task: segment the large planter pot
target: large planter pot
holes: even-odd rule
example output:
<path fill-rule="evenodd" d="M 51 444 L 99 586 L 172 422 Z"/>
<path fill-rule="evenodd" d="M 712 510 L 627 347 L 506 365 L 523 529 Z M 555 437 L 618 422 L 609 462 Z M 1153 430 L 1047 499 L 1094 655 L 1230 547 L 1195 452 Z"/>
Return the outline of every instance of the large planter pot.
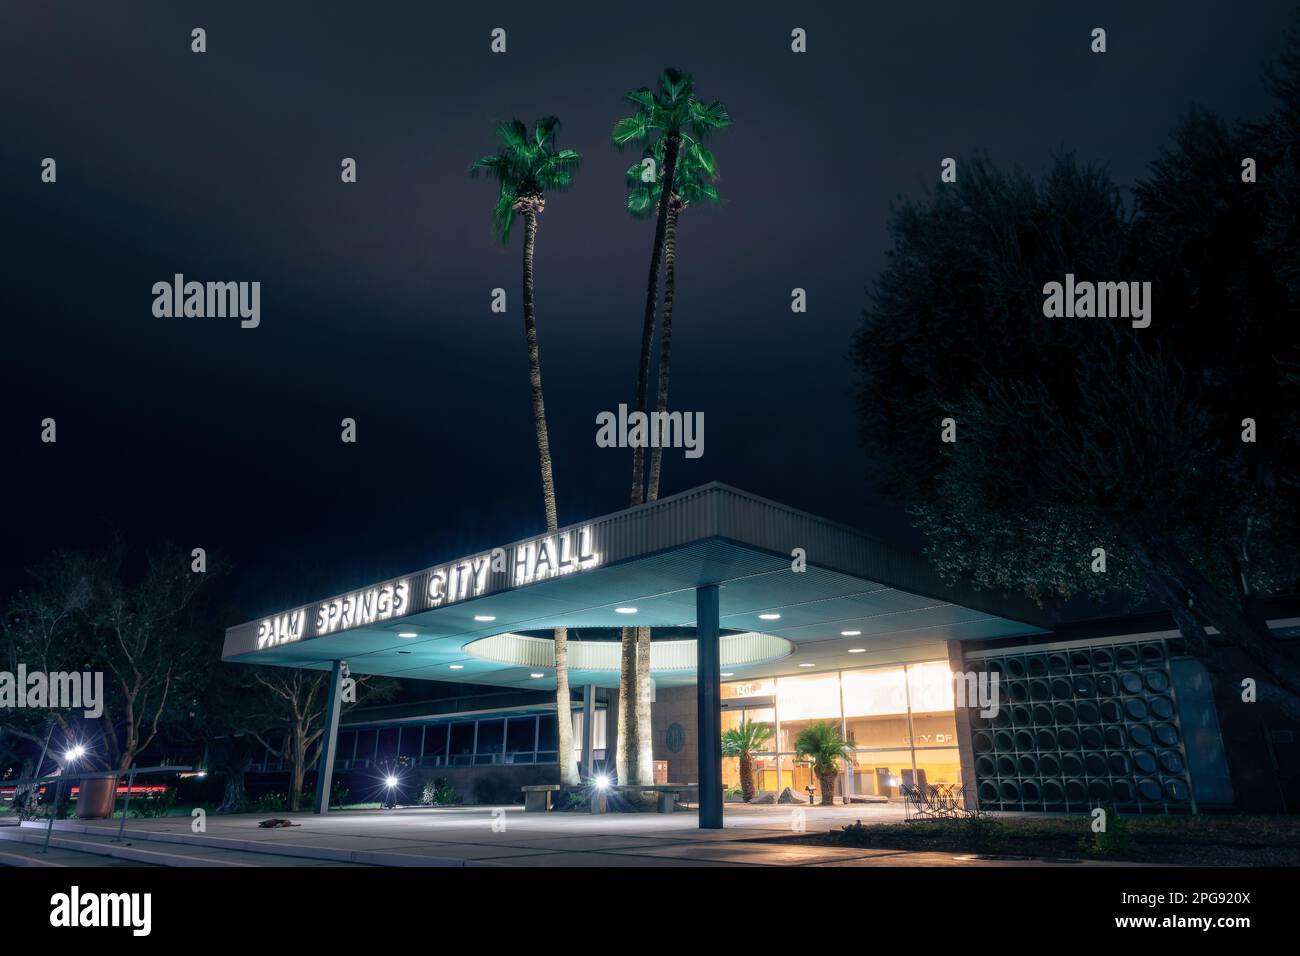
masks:
<path fill-rule="evenodd" d="M 75 812 L 79 819 L 103 819 L 111 816 L 114 808 L 117 778 L 94 778 L 81 781 Z"/>

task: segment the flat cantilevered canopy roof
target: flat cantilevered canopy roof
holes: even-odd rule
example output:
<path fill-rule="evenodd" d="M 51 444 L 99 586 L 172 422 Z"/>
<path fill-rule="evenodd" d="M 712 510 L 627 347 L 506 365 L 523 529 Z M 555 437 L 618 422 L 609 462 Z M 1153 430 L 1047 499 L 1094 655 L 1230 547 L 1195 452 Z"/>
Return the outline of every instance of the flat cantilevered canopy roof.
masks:
<path fill-rule="evenodd" d="M 696 683 L 693 629 L 697 586 L 719 584 L 723 670 L 738 680 L 811 672 L 805 667 L 834 668 L 947 657 L 946 641 L 1037 633 L 1049 627 L 1042 613 L 1025 600 L 947 586 L 921 557 L 881 543 L 866 534 L 715 482 L 680 494 L 405 575 L 228 629 L 223 660 L 321 670 L 342 659 L 353 673 L 543 689 L 554 686 L 552 642 L 535 634 L 560 626 L 570 628 L 570 683 L 618 686 L 618 669 L 608 669 L 611 629 L 627 626 L 687 629 L 656 636 L 651 665 L 654 680 L 662 686 Z"/>

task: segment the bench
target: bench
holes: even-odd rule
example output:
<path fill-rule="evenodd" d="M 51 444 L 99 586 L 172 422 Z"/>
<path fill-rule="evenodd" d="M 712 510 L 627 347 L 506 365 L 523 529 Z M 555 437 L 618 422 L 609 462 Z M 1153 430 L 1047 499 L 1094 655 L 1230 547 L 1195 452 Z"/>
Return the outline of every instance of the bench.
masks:
<path fill-rule="evenodd" d="M 551 808 L 552 794 L 558 793 L 562 788 L 559 784 L 551 785 L 528 785 L 521 788 L 524 794 L 524 812 L 546 812 Z"/>
<path fill-rule="evenodd" d="M 607 811 L 607 795 L 611 792 L 637 793 L 644 792 L 654 792 L 657 798 L 657 811 L 661 813 L 674 813 L 678 795 L 698 788 L 696 784 L 666 784 L 632 785 L 613 784 L 600 788 L 586 786 L 576 787 L 551 784 L 547 785 L 530 785 L 521 787 L 524 797 L 524 812 L 545 812 L 552 808 L 555 793 L 568 792 L 585 793 L 590 794 L 591 813 L 602 813 Z"/>
<path fill-rule="evenodd" d="M 650 792 L 655 794 L 657 799 L 657 813 L 673 813 L 679 794 L 698 788 L 696 784 L 651 784 L 647 785 L 625 784 L 612 784 L 596 792 L 602 797 L 609 792 L 640 793 Z M 592 799 L 592 813 L 606 812 L 606 801 L 603 799 Z"/>

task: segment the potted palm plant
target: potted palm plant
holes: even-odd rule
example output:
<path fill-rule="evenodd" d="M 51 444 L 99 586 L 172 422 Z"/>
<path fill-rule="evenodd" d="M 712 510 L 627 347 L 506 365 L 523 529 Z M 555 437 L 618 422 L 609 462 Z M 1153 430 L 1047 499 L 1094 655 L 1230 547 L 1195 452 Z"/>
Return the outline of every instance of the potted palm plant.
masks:
<path fill-rule="evenodd" d="M 722 737 L 722 756 L 739 758 L 739 769 L 742 797 L 745 802 L 751 801 L 755 793 L 753 762 L 755 752 L 763 750 L 772 736 L 773 731 L 769 725 L 759 723 L 743 722 L 740 726 L 726 731 Z"/>
<path fill-rule="evenodd" d="M 834 790 L 841 760 L 846 764 L 853 759 L 854 747 L 842 737 L 838 726 L 830 722 L 816 722 L 800 731 L 795 740 L 796 759 L 809 759 L 820 786 L 821 794 L 821 805 L 833 805 Z"/>

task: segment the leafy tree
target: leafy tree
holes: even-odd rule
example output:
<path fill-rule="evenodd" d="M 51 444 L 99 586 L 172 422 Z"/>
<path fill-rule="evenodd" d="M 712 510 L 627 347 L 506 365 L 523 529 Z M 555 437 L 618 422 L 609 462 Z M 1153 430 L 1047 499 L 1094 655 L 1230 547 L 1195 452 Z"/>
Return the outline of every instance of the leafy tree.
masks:
<path fill-rule="evenodd" d="M 982 155 L 964 164 L 962 178 L 924 202 L 902 202 L 891 218 L 894 246 L 854 342 L 861 438 L 879 465 L 879 484 L 911 507 L 941 573 L 991 588 L 1022 591 L 1047 606 L 1080 594 L 1154 596 L 1170 611 L 1194 653 L 1221 679 L 1257 678 L 1261 697 L 1300 714 L 1300 677 L 1294 653 L 1270 638 L 1255 608 L 1255 596 L 1290 587 L 1297 568 L 1294 442 L 1286 440 L 1286 415 L 1295 402 L 1284 371 L 1296 355 L 1295 302 L 1285 293 L 1285 253 L 1269 246 L 1269 186 L 1242 183 L 1240 157 L 1253 152 L 1242 131 L 1194 109 L 1138 187 L 1132 212 L 1105 171 L 1062 155 L 1040 183 L 1018 170 L 1000 172 Z M 1122 319 L 1048 319 L 1043 314 L 1044 285 L 1069 273 L 1078 281 L 1151 281 L 1151 327 L 1139 329 Z M 939 440 L 945 418 L 956 424 L 956 442 Z M 1258 441 L 1242 441 L 1246 418 L 1255 420 Z"/>
<path fill-rule="evenodd" d="M 300 668 L 258 667 L 252 670 L 249 686 L 251 692 L 249 705 L 241 720 L 244 731 L 290 768 L 289 811 L 299 810 L 306 773 L 318 762 L 323 739 L 330 675 L 329 671 L 308 671 Z M 358 702 L 365 687 L 367 703 L 377 703 L 392 697 L 399 687 L 396 680 L 357 675 Z M 343 709 L 354 705 L 344 702 Z"/>
<path fill-rule="evenodd" d="M 771 739 L 773 732 L 770 725 L 745 721 L 740 726 L 725 731 L 722 736 L 722 754 L 726 757 L 738 757 L 742 796 L 745 802 L 751 801 L 755 793 L 753 765 L 754 754 L 764 749 Z"/>
<path fill-rule="evenodd" d="M 534 299 L 534 248 L 540 213 L 545 209 L 545 193 L 565 190 L 572 185 L 574 172 L 582 160 L 575 149 L 556 149 L 554 140 L 560 124 L 557 117 L 549 116 L 536 120 L 532 133 L 518 120 L 498 125 L 496 132 L 500 143 L 497 153 L 477 159 L 470 167 L 471 177 L 483 172 L 496 180 L 500 191 L 493 212 L 494 227 L 502 245 L 508 244 L 511 226 L 517 214 L 523 216 L 525 224 L 523 247 L 523 313 L 533 411 L 547 529 L 553 531 L 558 527 L 556 498 L 542 385 Z M 577 784 L 580 778 L 572 753 L 571 697 L 568 677 L 567 628 L 556 628 L 554 633 L 558 742 L 562 783 Z"/>
<path fill-rule="evenodd" d="M 261 726 L 256 715 L 270 710 L 262 698 L 263 689 L 254 679 L 255 669 L 245 665 L 222 662 L 213 667 L 193 703 L 194 717 L 189 729 L 205 746 L 208 772 L 222 776 L 224 783 L 223 796 L 217 813 L 240 813 L 248 809 L 249 803 L 245 786 L 246 776 L 258 748 L 259 740 L 251 731 L 255 729 L 264 734 L 270 732 L 271 726 Z M 220 650 L 213 648 L 213 659 L 219 658 Z"/>
<path fill-rule="evenodd" d="M 105 676 L 103 715 L 86 720 L 80 711 L 48 711 L 58 730 L 52 748 L 80 743 L 86 747 L 88 765 L 100 769 L 127 769 L 157 737 L 166 721 L 177 718 L 178 701 L 186 700 L 205 672 L 198 598 L 204 586 L 219 571 L 212 561 L 206 574 L 191 571 L 189 554 L 170 545 L 133 562 L 121 542 L 116 542 L 102 554 L 60 552 L 32 572 L 33 585 L 13 596 L 5 615 L 5 638 L 11 660 L 25 662 L 29 670 L 102 672 Z M 36 742 L 45 736 L 41 729 L 14 727 L 11 731 Z"/>
<path fill-rule="evenodd" d="M 683 146 L 696 150 L 696 160 L 712 170 L 714 159 L 703 143 L 708 133 L 730 126 L 730 117 L 720 101 L 705 103 L 696 98 L 693 75 L 669 67 L 661 73 L 657 93 L 646 87 L 625 93 L 625 99 L 637 106 L 634 115 L 617 120 L 611 135 L 612 144 L 621 151 L 630 145 L 645 145 L 662 158 L 662 165 L 656 164 L 655 177 L 662 171 L 646 294 L 636 392 L 636 411 L 646 413 L 649 374 L 656 319 L 659 280 L 678 160 Z M 620 681 L 616 770 L 619 780 L 649 784 L 653 782 L 653 754 L 650 720 L 650 683 L 649 666 L 651 633 L 649 628 L 623 628 L 621 634 Z M 636 447 L 633 454 L 633 472 L 630 504 L 636 506 L 646 501 L 644 447 Z"/>
<path fill-rule="evenodd" d="M 853 760 L 854 747 L 841 736 L 839 727 L 834 722 L 823 721 L 810 724 L 798 733 L 795 740 L 796 759 L 810 760 L 814 774 L 818 778 L 821 794 L 821 805 L 831 805 L 834 801 L 834 792 L 840 762 L 847 764 Z"/>

